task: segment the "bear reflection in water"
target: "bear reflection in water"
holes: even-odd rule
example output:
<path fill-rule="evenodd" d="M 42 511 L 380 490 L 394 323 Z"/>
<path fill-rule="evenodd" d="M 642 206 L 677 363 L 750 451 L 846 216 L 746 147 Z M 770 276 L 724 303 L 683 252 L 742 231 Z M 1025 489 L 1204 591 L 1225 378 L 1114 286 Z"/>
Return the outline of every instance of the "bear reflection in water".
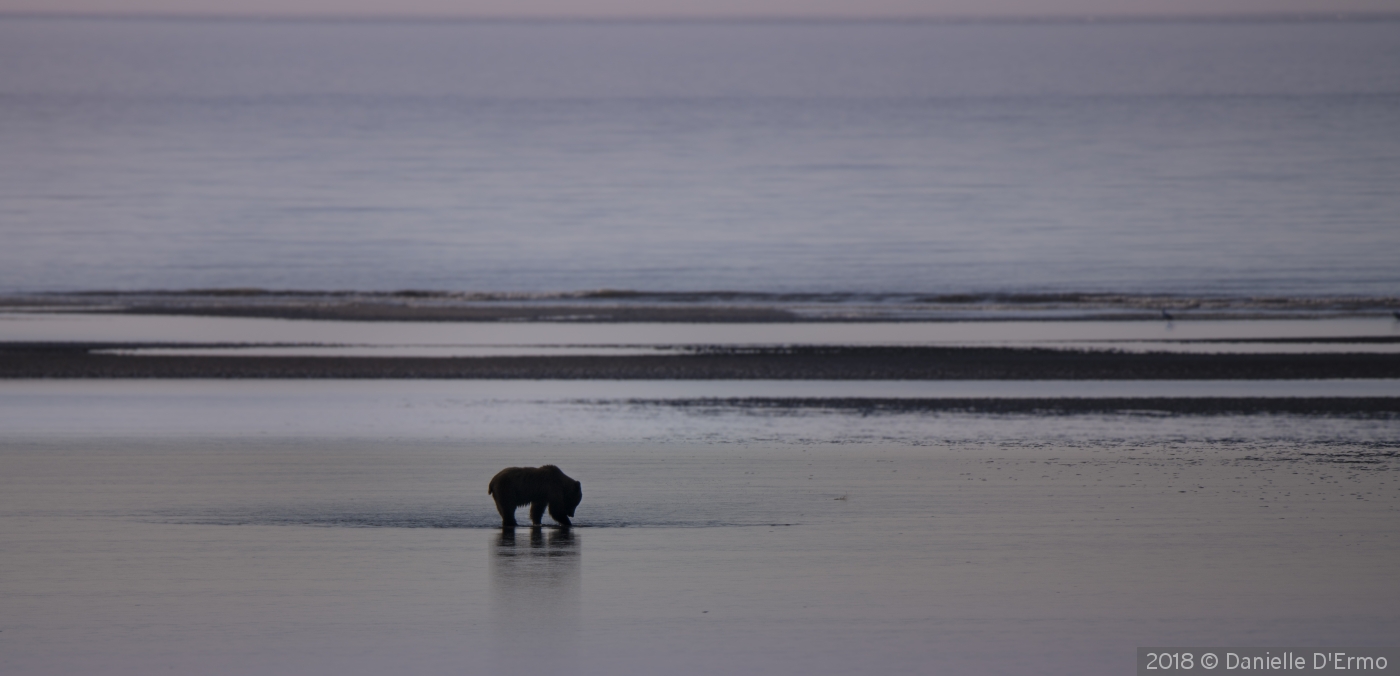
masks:
<path fill-rule="evenodd" d="M 570 529 L 545 530 L 531 529 L 528 537 L 517 536 L 514 530 L 507 530 L 497 533 L 492 551 L 492 569 L 493 585 L 497 590 L 512 595 L 518 592 L 532 592 L 548 588 L 560 589 L 577 586 L 580 558 L 580 537 Z"/>
<path fill-rule="evenodd" d="M 559 529 L 549 531 L 547 536 L 543 529 L 531 528 L 529 538 L 518 538 L 514 530 L 501 530 L 496 539 L 496 556 L 515 557 L 523 556 L 532 557 L 551 557 L 578 556 L 576 544 L 579 540 L 572 529 Z"/>
<path fill-rule="evenodd" d="M 581 540 L 574 530 L 532 528 L 527 536 L 510 529 L 492 533 L 490 564 L 491 576 L 490 591 L 493 643 L 500 666 L 518 665 L 523 655 L 531 655 L 534 662 L 555 660 L 560 668 L 568 666 L 581 626 Z M 551 650 L 548 655 L 539 654 L 537 639 L 542 633 L 550 637 Z"/>

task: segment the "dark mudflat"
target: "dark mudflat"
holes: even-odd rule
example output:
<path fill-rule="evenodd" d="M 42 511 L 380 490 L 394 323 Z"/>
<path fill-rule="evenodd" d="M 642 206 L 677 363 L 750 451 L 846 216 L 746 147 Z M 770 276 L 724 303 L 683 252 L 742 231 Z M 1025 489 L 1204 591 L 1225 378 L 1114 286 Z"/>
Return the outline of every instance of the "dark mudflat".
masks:
<path fill-rule="evenodd" d="M 460 358 L 372 357 L 165 356 L 100 354 L 93 350 L 132 346 L 108 344 L 75 344 L 0 343 L 0 378 L 259 378 L 608 379 L 709 380 L 713 379 L 834 380 L 1155 380 L 1400 378 L 1400 354 L 1221 354 L 1131 353 L 1002 348 L 848 347 L 750 348 L 711 348 L 669 355 L 482 357 Z"/>

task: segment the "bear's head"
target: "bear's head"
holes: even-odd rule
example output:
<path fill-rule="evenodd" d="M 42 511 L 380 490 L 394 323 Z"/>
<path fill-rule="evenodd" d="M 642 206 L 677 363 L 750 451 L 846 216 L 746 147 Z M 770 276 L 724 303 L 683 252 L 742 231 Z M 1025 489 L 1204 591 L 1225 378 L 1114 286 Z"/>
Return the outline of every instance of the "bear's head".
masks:
<path fill-rule="evenodd" d="M 582 498 L 581 482 L 574 480 L 570 480 L 565 483 L 563 489 L 564 497 L 567 508 L 566 514 L 570 517 L 574 516 L 575 510 Z"/>

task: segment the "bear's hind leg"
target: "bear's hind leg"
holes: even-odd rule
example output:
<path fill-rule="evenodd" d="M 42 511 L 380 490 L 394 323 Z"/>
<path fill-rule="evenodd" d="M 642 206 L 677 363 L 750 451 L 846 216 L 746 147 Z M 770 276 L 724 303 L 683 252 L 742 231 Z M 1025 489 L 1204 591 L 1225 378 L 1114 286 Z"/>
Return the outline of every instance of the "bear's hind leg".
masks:
<path fill-rule="evenodd" d="M 540 526 L 542 518 L 545 512 L 548 503 L 543 501 L 537 501 L 531 504 L 530 514 L 532 523 L 535 526 Z"/>

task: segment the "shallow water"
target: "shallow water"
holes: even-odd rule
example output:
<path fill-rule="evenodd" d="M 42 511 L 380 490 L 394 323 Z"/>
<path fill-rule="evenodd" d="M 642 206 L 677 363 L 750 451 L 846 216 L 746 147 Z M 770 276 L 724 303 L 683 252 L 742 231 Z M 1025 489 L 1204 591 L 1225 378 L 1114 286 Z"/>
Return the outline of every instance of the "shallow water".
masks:
<path fill-rule="evenodd" d="M 261 354 L 272 348 L 306 354 L 354 354 L 388 356 L 463 356 L 543 354 L 608 354 L 626 350 L 704 346 L 793 345 L 1035 347 L 1145 351 L 1244 352 L 1390 352 L 1398 344 L 1380 341 L 1400 340 L 1400 321 L 1390 317 L 1173 321 L 975 321 L 929 322 L 699 323 L 440 322 L 344 321 L 256 318 L 0 312 L 0 342 L 117 342 L 162 344 L 166 353 L 184 343 L 215 343 L 241 354 Z M 260 348 L 236 346 L 240 343 L 262 344 Z"/>
<path fill-rule="evenodd" d="M 992 388 L 1004 383 L 759 383 L 314 381 L 11 381 L 0 384 L 0 563 L 0 669 L 8 673 L 381 673 L 390 669 L 430 674 L 506 668 L 584 673 L 851 673 L 877 665 L 883 672 L 1114 674 L 1130 667 L 1136 646 L 1172 644 L 1385 645 L 1400 625 L 1394 606 L 1399 420 L 1296 416 L 860 414 L 842 410 L 776 411 L 734 406 L 679 408 L 627 402 L 626 397 L 723 395 L 737 389 L 776 395 L 843 387 L 846 395 L 927 396 L 931 388 Z M 573 532 L 519 530 L 504 540 L 485 483 L 502 466 L 556 463 L 585 486 Z M 1076 383 L 1107 392 L 1133 383 Z"/>
<path fill-rule="evenodd" d="M 822 409 L 796 410 L 753 409 L 724 400 L 751 398 L 833 398 L 1278 397 L 1400 397 L 1400 380 L 1215 381 L 689 381 L 179 380 L 0 380 L 0 425 L 7 439 L 138 437 L 147 438 L 235 438 L 458 439 L 560 443 L 620 441 L 738 443 L 754 441 L 839 443 L 880 441 L 919 444 L 940 440 L 1094 437 L 1114 428 L 1145 442 L 1157 437 L 1258 438 L 1294 442 L 1344 437 L 1378 440 L 1400 436 L 1400 421 L 1261 416 L 1199 418 L 1150 415 L 1122 418 L 1132 425 L 1092 416 L 971 416 L 949 413 L 865 414 Z M 672 407 L 654 401 L 715 399 L 714 405 Z"/>
<path fill-rule="evenodd" d="M 1343 436 L 1323 443 L 1123 435 L 1133 420 L 1101 419 L 1094 432 L 1055 437 L 1029 427 L 994 438 L 931 443 L 661 442 L 568 443 L 222 437 L 67 439 L 0 443 L 0 526 L 5 574 L 0 580 L 0 666 L 8 673 L 382 673 L 388 669 L 431 674 L 506 668 L 584 673 L 848 673 L 878 666 L 883 673 L 1117 674 L 1129 668 L 1138 644 L 1385 644 L 1396 635 L 1397 490 L 1394 445 Z M 503 540 L 484 485 L 496 468 L 556 462 L 585 486 L 573 532 L 521 530 Z"/>

